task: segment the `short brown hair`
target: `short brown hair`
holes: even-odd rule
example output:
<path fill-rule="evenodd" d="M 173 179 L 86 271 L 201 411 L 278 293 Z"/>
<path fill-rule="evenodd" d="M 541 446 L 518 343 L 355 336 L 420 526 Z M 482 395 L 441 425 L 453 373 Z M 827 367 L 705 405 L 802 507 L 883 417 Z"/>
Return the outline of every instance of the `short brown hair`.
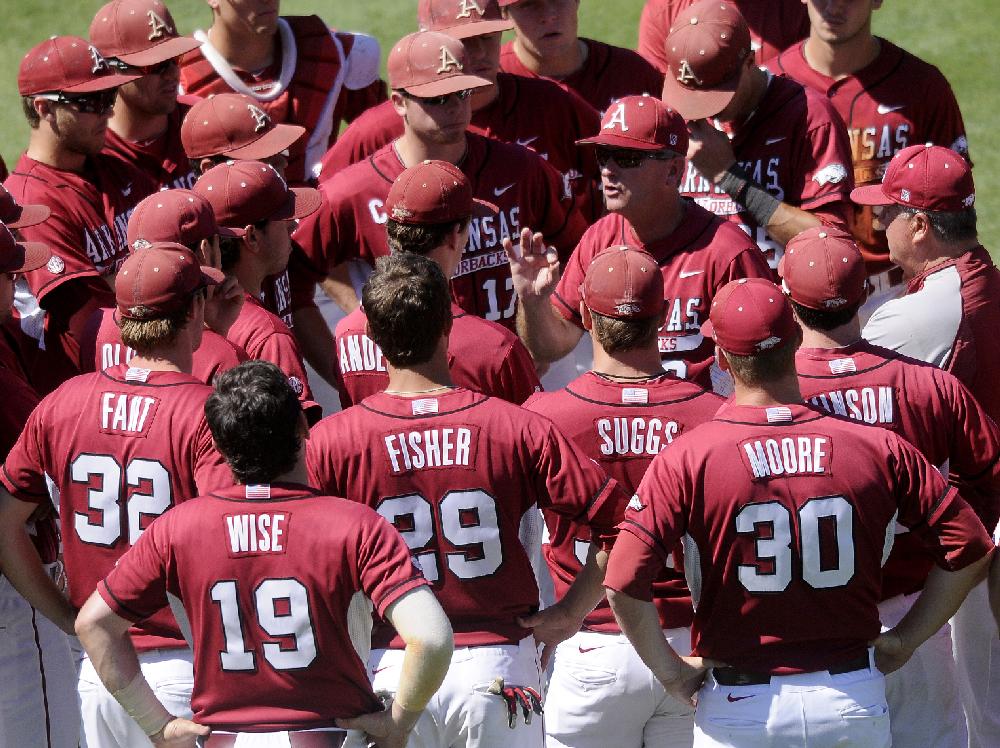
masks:
<path fill-rule="evenodd" d="M 123 344 L 134 350 L 140 355 L 146 355 L 162 347 L 171 345 L 188 322 L 191 314 L 194 296 L 193 294 L 183 308 L 166 317 L 147 319 L 135 319 L 117 315 L 116 320 L 119 327 Z M 129 311 L 137 316 L 152 312 L 141 306 Z"/>
<path fill-rule="evenodd" d="M 662 321 L 659 316 L 634 320 L 613 318 L 591 311 L 594 331 L 600 345 L 608 354 L 643 348 L 652 344 L 657 338 L 658 331 Z"/>
<path fill-rule="evenodd" d="M 34 109 L 34 102 L 35 96 L 24 96 L 21 98 L 22 104 L 22 108 L 27 121 L 31 129 L 39 129 L 41 118 L 37 111 Z"/>
<path fill-rule="evenodd" d="M 449 234 L 457 227 L 462 227 L 470 219 L 463 219 L 463 221 L 421 225 L 401 223 L 389 218 L 386 225 L 388 244 L 391 251 L 396 252 L 406 251 L 421 255 L 426 255 L 441 246 Z"/>
<path fill-rule="evenodd" d="M 439 266 L 425 257 L 407 251 L 377 258 L 375 270 L 362 288 L 362 301 L 372 338 L 381 349 L 388 362 L 397 367 L 425 363 L 431 359 L 441 337 L 450 331 L 452 321 L 450 292 L 448 282 Z"/>
<path fill-rule="evenodd" d="M 753 386 L 777 381 L 791 373 L 795 373 L 795 356 L 799 343 L 799 339 L 760 353 L 742 356 L 723 351 L 735 378 L 739 379 L 742 383 Z"/>

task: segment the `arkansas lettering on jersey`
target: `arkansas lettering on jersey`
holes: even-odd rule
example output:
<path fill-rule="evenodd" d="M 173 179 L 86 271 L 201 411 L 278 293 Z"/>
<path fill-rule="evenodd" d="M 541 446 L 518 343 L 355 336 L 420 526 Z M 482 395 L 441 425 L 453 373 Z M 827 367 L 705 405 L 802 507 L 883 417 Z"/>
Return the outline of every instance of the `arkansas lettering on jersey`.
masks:
<path fill-rule="evenodd" d="M 855 185 L 859 186 L 880 182 L 889 161 L 895 153 L 912 144 L 929 143 L 949 147 L 968 157 L 968 146 L 965 127 L 959 107 L 949 83 L 938 69 L 886 40 L 879 38 L 880 51 L 875 60 L 855 74 L 836 80 L 814 70 L 805 59 L 802 43 L 797 44 L 767 64 L 773 72 L 785 75 L 827 97 L 845 122 L 850 140 Z M 873 273 L 889 267 L 888 250 L 884 232 L 874 230 L 871 206 L 853 206 L 851 228 Z"/>
<path fill-rule="evenodd" d="M 451 282 L 454 298 L 465 311 L 513 329 L 517 297 L 513 290 L 508 259 L 500 241 L 506 236 L 516 236 L 524 226 L 543 233 L 547 243 L 556 247 L 561 259 L 567 258 L 587 227 L 584 218 L 563 195 L 558 173 L 542 159 L 525 149 L 469 133 L 466 155 L 459 167 L 471 182 L 474 196 L 498 206 L 499 213 L 473 217 L 468 243 Z M 388 254 L 384 203 L 392 183 L 405 169 L 391 142 L 370 157 L 319 184 L 323 202 L 319 210 L 301 221 L 294 236 L 313 268 L 331 268 L 353 258 L 373 263 L 376 257 Z"/>
<path fill-rule="evenodd" d="M 192 697 L 193 718 L 216 729 L 264 731 L 332 727 L 335 720 L 380 710 L 381 706 L 370 685 L 366 670 L 373 608 L 381 615 L 404 594 L 426 584 L 410 558 L 407 547 L 392 527 L 369 508 L 293 484 L 240 485 L 185 503 L 155 523 L 98 586 L 98 592 L 116 614 L 133 621 L 161 608 L 171 596 L 183 603 L 194 639 L 196 677 Z"/>
<path fill-rule="evenodd" d="M 168 115 L 167 129 L 159 136 L 144 142 L 127 141 L 108 127 L 103 153 L 138 169 L 147 175 L 156 185 L 156 189 L 192 188 L 198 177 L 198 173 L 193 170 L 180 138 L 181 123 L 187 112 L 197 99 L 193 97 L 185 97 L 190 103 L 179 103 L 173 112 Z"/>
<path fill-rule="evenodd" d="M 448 352 L 449 368 L 454 384 L 519 405 L 541 388 L 534 364 L 527 350 L 516 335 L 502 326 L 468 314 L 452 304 L 453 325 L 449 337 Z M 334 335 L 336 352 L 335 367 L 341 406 L 345 409 L 386 388 L 388 384 L 387 367 L 381 350 L 366 334 L 367 317 L 360 307 L 338 322 Z"/>
<path fill-rule="evenodd" d="M 127 364 L 135 354 L 134 350 L 124 345 L 115 317 L 115 309 L 103 308 L 95 311 L 86 324 L 81 342 L 81 358 L 86 371 L 104 371 L 116 366 Z M 244 350 L 217 333 L 206 328 L 202 332 L 201 344 L 192 356 L 192 376 L 206 384 L 212 385 L 216 376 L 236 366 L 249 358 Z"/>
<path fill-rule="evenodd" d="M 881 628 L 877 608 L 883 558 L 890 551 L 896 519 L 924 540 L 939 565 L 954 571 L 983 558 L 993 543 L 972 510 L 913 446 L 894 434 L 825 415 L 802 405 L 755 407 L 726 404 L 712 421 L 683 435 L 651 463 L 628 510 L 608 566 L 605 586 L 648 600 L 649 587 L 675 543 L 683 538 L 686 573 L 696 606 L 691 638 L 695 655 L 721 660 L 739 669 L 768 673 L 813 672 L 862 656 Z"/>
<path fill-rule="evenodd" d="M 204 416 L 204 403 L 213 390 L 188 374 L 132 369 L 121 364 L 106 371 L 74 377 L 42 400 L 30 417 L 21 436 L 5 461 L 0 481 L 15 498 L 33 503 L 49 500 L 48 478 L 53 482 L 53 496 L 59 510 L 63 548 L 71 603 L 79 608 L 129 547 L 134 544 L 152 521 L 176 505 L 205 491 L 233 484 L 230 471 L 215 449 Z M 185 646 L 172 614 L 164 609 L 132 628 L 133 641 L 139 649 Z"/>
<path fill-rule="evenodd" d="M 591 39 L 580 38 L 587 48 L 586 58 L 581 68 L 567 77 L 559 79 L 548 78 L 566 90 L 574 92 L 601 114 L 613 103 L 624 96 L 648 94 L 659 98 L 663 84 L 663 74 L 647 61 L 634 51 Z M 523 65 L 516 54 L 511 41 L 502 47 L 500 61 L 501 69 L 514 75 L 527 78 L 541 77 Z"/>
<path fill-rule="evenodd" d="M 850 146 L 843 122 L 830 102 L 824 97 L 787 78 L 775 76 L 770 78 L 766 93 L 751 117 L 736 128 L 732 135 L 732 144 L 737 162 L 761 187 L 778 200 L 816 214 L 827 223 L 845 225 L 853 182 L 850 169 Z M 688 162 L 687 172 L 680 189 L 682 194 L 692 197 L 703 207 L 737 224 L 753 238 L 774 269 L 783 252 L 783 246 L 771 238 L 764 227 L 728 195 L 697 172 L 692 163 Z"/>
<path fill-rule="evenodd" d="M 664 239 L 647 246 L 639 241 L 628 221 L 616 213 L 605 216 L 587 230 L 564 268 L 551 302 L 561 315 L 578 326 L 583 326 L 580 315 L 581 287 L 587 269 L 594 258 L 608 247 L 620 244 L 635 246 L 648 252 L 658 261 L 664 278 L 664 292 L 668 310 L 667 319 L 659 334 L 659 345 L 665 369 L 707 388 L 711 387 L 710 368 L 714 358 L 714 342 L 701 334 L 700 326 L 707 319 L 711 303 L 717 290 L 732 280 L 747 277 L 773 278 L 772 273 L 751 240 L 734 226 L 689 201 L 684 201 L 684 215 L 677 229 Z"/>
<path fill-rule="evenodd" d="M 539 596 L 532 558 L 539 560 L 541 536 L 540 506 L 589 526 L 604 547 L 622 513 L 624 498 L 614 481 L 570 444 L 547 419 L 500 400 L 459 388 L 441 396 L 410 399 L 379 393 L 315 426 L 307 443 L 307 461 L 311 484 L 326 492 L 341 494 L 374 508 L 400 531 L 452 623 L 457 647 L 516 642 L 529 634 L 514 619 L 538 608 Z M 403 647 L 400 639 L 384 627 L 376 632 L 373 646 Z"/>
<path fill-rule="evenodd" d="M 609 380 L 589 371 L 559 391 L 537 394 L 524 404 L 525 408 L 550 418 L 564 435 L 615 479 L 628 495 L 633 495 L 651 461 L 677 437 L 688 430 L 711 419 L 724 402 L 722 398 L 695 385 L 664 374 L 658 378 L 626 383 Z M 585 563 L 590 544 L 590 530 L 560 515 L 545 512 L 550 542 L 544 548 L 557 599 L 563 596 Z M 692 617 L 691 597 L 680 569 L 681 554 L 677 552 L 653 583 L 653 597 L 663 629 L 690 626 Z M 606 599 L 596 609 L 585 618 L 584 625 L 588 630 L 620 632 Z"/>

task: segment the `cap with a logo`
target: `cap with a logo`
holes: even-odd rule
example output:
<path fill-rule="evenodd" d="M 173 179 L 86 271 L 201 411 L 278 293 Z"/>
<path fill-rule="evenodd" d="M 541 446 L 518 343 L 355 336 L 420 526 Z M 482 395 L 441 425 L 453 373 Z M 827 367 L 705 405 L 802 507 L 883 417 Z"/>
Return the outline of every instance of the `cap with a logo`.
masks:
<path fill-rule="evenodd" d="M 74 36 L 57 36 L 40 43 L 27 52 L 21 61 L 18 74 L 18 92 L 23 96 L 55 92 L 77 93 L 82 94 L 115 88 L 137 79 L 139 75 L 127 75 L 114 72 L 99 51 L 85 40 Z"/>
<path fill-rule="evenodd" d="M 50 207 L 43 205 L 20 205 L 1 183 L 0 184 L 0 221 L 10 229 L 16 229 L 25 228 L 39 224 L 46 220 L 51 214 Z"/>
<path fill-rule="evenodd" d="M 688 145 L 688 131 L 683 118 L 656 98 L 648 95 L 624 97 L 608 107 L 602 119 L 600 132 L 594 136 L 576 141 L 578 145 L 589 144 L 648 151 L 669 150 L 686 156 Z"/>
<path fill-rule="evenodd" d="M 609 247 L 595 257 L 588 268 L 581 288 L 582 296 L 588 309 L 604 316 L 620 319 L 645 319 L 661 314 L 665 304 L 663 276 L 655 259 L 646 252 L 627 245 Z"/>
<path fill-rule="evenodd" d="M 751 53 L 751 40 L 748 26 L 736 6 L 729 0 L 700 0 L 680 13 L 674 21 L 665 41 L 665 51 L 667 66 L 663 90 L 663 100 L 688 120 L 712 117 L 720 113 L 733 100 L 741 74 L 742 63 Z"/>
<path fill-rule="evenodd" d="M 260 221 L 294 220 L 304 218 L 317 210 L 321 203 L 320 193 L 314 188 L 291 188 L 272 166 L 256 161 L 237 161 L 217 165 L 205 173 L 194 185 L 194 192 L 204 197 L 212 206 L 218 223 L 224 226 L 242 228 Z"/>
<path fill-rule="evenodd" d="M 427 160 L 402 172 L 396 179 L 390 189 L 385 202 L 387 216 L 398 223 L 423 225 L 448 223 L 461 220 L 472 216 L 474 206 L 478 204 L 496 213 L 498 208 L 491 204 L 474 198 L 468 178 L 455 166 L 447 161 Z"/>
<path fill-rule="evenodd" d="M 243 235 L 243 230 L 219 226 L 212 205 L 202 196 L 188 189 L 172 189 L 155 193 L 145 198 L 136 206 L 129 219 L 127 227 L 127 243 L 131 251 L 145 249 L 155 243 L 168 242 L 194 247 L 200 242 L 213 236 L 233 237 Z"/>
<path fill-rule="evenodd" d="M 200 288 L 217 285 L 223 282 L 225 277 L 221 271 L 214 268 L 199 265 L 193 253 L 181 244 L 163 242 L 154 244 L 144 250 L 130 254 L 122 265 L 115 282 L 116 300 L 119 314 L 125 318 L 146 320 L 160 318 L 182 309 L 191 294 Z M 142 306 L 142 314 L 135 310 Z"/>
<path fill-rule="evenodd" d="M 748 356 L 774 349 L 796 339 L 798 329 L 790 305 L 781 290 L 772 282 L 758 278 L 744 278 L 727 283 L 716 295 L 711 306 L 709 319 L 701 325 L 702 335 L 713 338 L 716 344 L 726 352 L 741 356 Z"/>
<path fill-rule="evenodd" d="M 92 21 L 89 32 L 92 43 L 105 57 L 114 58 L 132 66 L 149 66 L 172 59 L 200 47 L 200 42 L 190 37 L 178 35 L 175 22 L 166 6 L 158 0 L 113 0 L 100 8 Z"/>
<path fill-rule="evenodd" d="M 417 12 L 419 30 L 443 32 L 457 39 L 461 39 L 505 31 L 513 28 L 513 23 L 503 18 L 497 0 L 420 0 Z"/>
<path fill-rule="evenodd" d="M 184 117 L 181 128 L 181 140 L 186 154 L 193 159 L 221 156 L 245 160 L 259 160 L 272 157 L 287 149 L 305 133 L 304 127 L 282 123 L 274 123 L 271 118 L 252 98 L 236 93 L 222 93 L 197 102 Z"/>
<path fill-rule="evenodd" d="M 835 311 L 843 308 L 859 306 L 867 296 L 867 274 L 861 253 L 852 236 L 843 230 L 829 227 L 813 227 L 797 235 L 789 241 L 778 267 L 778 272 L 782 279 L 782 287 L 792 300 L 805 307 L 821 311 Z"/>
<path fill-rule="evenodd" d="M 415 96 L 424 97 L 440 96 L 464 90 L 480 88 L 492 85 L 486 78 L 465 74 L 466 56 L 462 43 L 451 36 L 433 31 L 424 31 L 407 35 L 394 45 L 388 56 L 387 69 L 390 88 L 405 91 Z"/>
<path fill-rule="evenodd" d="M 48 262 L 51 253 L 45 244 L 37 242 L 21 242 L 17 241 L 7 226 L 0 224 L 0 273 L 28 272 L 40 268 Z"/>
<path fill-rule="evenodd" d="M 973 207 L 975 202 L 975 189 L 971 168 L 965 158 L 949 148 L 927 144 L 907 147 L 898 152 L 890 161 L 881 183 L 855 188 L 849 197 L 856 203 L 862 205 L 889 205 L 893 203 L 920 210 L 955 212 Z"/>

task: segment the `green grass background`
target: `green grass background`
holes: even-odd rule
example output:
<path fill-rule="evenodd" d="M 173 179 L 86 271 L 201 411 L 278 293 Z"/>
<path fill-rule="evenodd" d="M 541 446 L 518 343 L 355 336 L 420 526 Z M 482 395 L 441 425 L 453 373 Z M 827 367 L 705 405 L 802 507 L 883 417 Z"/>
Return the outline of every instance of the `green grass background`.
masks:
<path fill-rule="evenodd" d="M 1000 0 L 951 0 L 947 2 L 887 2 L 875 15 L 875 31 L 941 68 L 955 89 L 967 126 L 977 185 L 980 234 L 986 246 L 1000 253 L 1000 136 L 991 118 L 1000 112 L 1000 47 L 995 36 L 1000 24 Z M 5 19 L 0 44 L 0 113 L 0 153 L 11 166 L 26 144 L 27 130 L 16 93 L 16 77 L 19 60 L 27 49 L 48 36 L 59 34 L 86 35 L 90 21 L 102 2 L 95 0 L 0 0 Z M 416 0 L 357 0 L 349 3 L 308 0 L 285 0 L 281 7 L 283 14 L 320 13 L 332 27 L 370 32 L 379 38 L 384 50 L 399 37 L 415 29 Z M 581 0 L 581 33 L 622 46 L 635 47 L 642 0 Z M 210 24 L 210 12 L 204 0 L 166 0 L 183 34 Z"/>

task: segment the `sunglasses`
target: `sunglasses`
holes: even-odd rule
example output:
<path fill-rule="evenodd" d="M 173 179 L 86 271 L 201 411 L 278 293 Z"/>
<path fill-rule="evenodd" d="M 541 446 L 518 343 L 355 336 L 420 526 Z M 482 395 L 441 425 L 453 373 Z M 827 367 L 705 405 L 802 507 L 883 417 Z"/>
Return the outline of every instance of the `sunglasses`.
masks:
<path fill-rule="evenodd" d="M 461 101 L 469 98 L 472 92 L 470 88 L 451 93 L 433 97 L 422 97 L 413 95 L 403 90 L 399 91 L 404 97 L 425 105 L 434 106 L 440 106 L 446 104 L 453 96 Z"/>
<path fill-rule="evenodd" d="M 36 97 L 73 107 L 81 113 L 102 114 L 109 112 L 114 106 L 117 95 L 117 88 L 113 88 L 88 94 L 74 95 L 58 92 L 50 94 L 42 94 Z"/>
<path fill-rule="evenodd" d="M 176 65 L 176 60 L 173 58 L 151 65 L 143 66 L 136 66 L 130 65 L 116 58 L 106 58 L 109 65 L 121 72 L 129 74 L 148 75 L 162 75 L 168 72 L 172 67 Z"/>
<path fill-rule="evenodd" d="M 604 147 L 597 147 L 595 154 L 598 165 L 603 168 L 612 158 L 619 167 L 626 169 L 632 169 L 638 167 L 647 160 L 657 160 L 666 161 L 678 158 L 679 154 L 668 150 L 654 151 L 644 151 L 629 149 L 615 149 Z"/>

